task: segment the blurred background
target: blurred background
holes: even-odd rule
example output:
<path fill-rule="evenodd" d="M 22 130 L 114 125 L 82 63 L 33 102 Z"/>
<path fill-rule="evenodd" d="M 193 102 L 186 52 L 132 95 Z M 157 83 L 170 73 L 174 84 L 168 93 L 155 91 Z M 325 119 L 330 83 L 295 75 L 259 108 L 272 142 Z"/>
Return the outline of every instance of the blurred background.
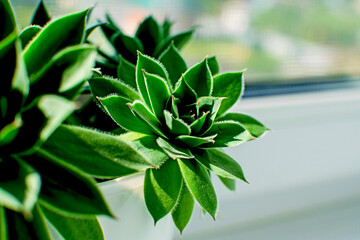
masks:
<path fill-rule="evenodd" d="M 216 55 L 221 65 L 221 71 L 237 71 L 247 68 L 245 99 L 237 104 L 232 111 L 250 113 L 273 130 L 261 139 L 226 151 L 241 164 L 250 184 L 239 183 L 236 192 L 229 192 L 214 178 L 219 201 L 219 213 L 216 223 L 207 216 L 202 216 L 200 209 L 196 209 L 189 225 L 181 238 L 176 232 L 173 239 L 276 239 L 324 239 L 360 240 L 360 92 L 359 88 L 360 66 L 360 0 L 305 0 L 301 1 L 279 0 L 106 0 L 97 1 L 77 0 L 44 0 L 51 14 L 55 17 L 85 9 L 96 3 L 91 19 L 92 24 L 105 19 L 105 13 L 109 13 L 125 33 L 133 34 L 142 19 L 152 13 L 161 22 L 166 16 L 175 22 L 173 32 L 179 32 L 194 26 L 198 27 L 194 38 L 182 51 L 189 66 L 208 56 Z M 36 4 L 36 0 L 11 0 L 23 28 L 28 24 Z M 106 43 L 99 30 L 95 30 L 92 41 L 103 48 Z M 126 239 L 133 239 L 130 234 Z"/>

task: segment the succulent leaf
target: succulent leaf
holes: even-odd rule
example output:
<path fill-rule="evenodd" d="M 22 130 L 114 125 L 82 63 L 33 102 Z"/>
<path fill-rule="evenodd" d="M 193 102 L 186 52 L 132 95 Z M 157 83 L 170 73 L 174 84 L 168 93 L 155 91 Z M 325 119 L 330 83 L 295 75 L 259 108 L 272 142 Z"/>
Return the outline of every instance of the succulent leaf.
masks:
<path fill-rule="evenodd" d="M 117 68 L 117 74 L 118 78 L 127 83 L 127 84 L 135 89 L 137 88 L 135 76 L 135 65 L 125 59 L 121 56 L 120 55 L 120 60 L 119 64 Z"/>
<path fill-rule="evenodd" d="M 181 99 L 182 105 L 186 105 L 195 103 L 197 101 L 198 97 L 197 93 L 193 90 L 185 80 L 183 75 L 177 83 L 173 94 L 175 98 Z"/>
<path fill-rule="evenodd" d="M 171 21 L 167 18 L 166 17 L 162 25 L 163 37 L 164 38 L 168 38 L 170 34 L 170 30 L 172 25 L 173 25 L 173 22 Z"/>
<path fill-rule="evenodd" d="M 220 97 L 226 97 L 223 102 L 220 109 L 218 114 L 219 116 L 221 115 L 231 108 L 238 100 L 242 95 L 243 93 L 244 87 L 243 76 L 243 72 L 235 72 L 233 73 L 225 73 L 218 75 L 214 78 L 213 96 Z"/>
<path fill-rule="evenodd" d="M 205 167 L 192 158 L 192 160 L 182 159 L 178 159 L 178 161 L 182 175 L 192 195 L 205 211 L 207 211 L 215 220 L 215 216 L 217 208 L 217 199 L 216 194 L 214 189 L 209 175 Z"/>
<path fill-rule="evenodd" d="M 1 0 L 0 3 L 0 17 L 2 25 L 2 26 L 0 30 L 0 41 L 4 39 L 13 32 L 16 31 L 16 26 L 15 17 L 10 4 L 8 0 Z M 5 23 L 7 24 L 2 24 Z"/>
<path fill-rule="evenodd" d="M 176 161 L 170 159 L 162 165 L 161 169 L 150 169 L 146 170 L 145 174 L 144 187 L 144 194 L 146 206 L 153 218 L 155 223 L 169 213 L 174 207 L 177 202 L 183 182 L 183 179 L 178 165 Z"/>
<path fill-rule="evenodd" d="M 140 24 L 135 34 L 136 37 L 143 43 L 144 49 L 144 53 L 148 55 L 153 55 L 155 49 L 159 42 L 162 37 L 161 35 L 160 28 L 156 20 L 151 16 L 149 16 Z"/>
<path fill-rule="evenodd" d="M 182 142 L 188 146 L 188 147 L 193 148 L 197 147 L 203 144 L 209 143 L 210 144 L 215 142 L 214 138 L 218 135 L 216 134 L 211 136 L 201 137 L 194 136 L 182 135 L 175 138 L 179 140 Z"/>
<path fill-rule="evenodd" d="M 207 59 L 208 61 L 208 65 L 210 70 L 212 74 L 212 76 L 214 76 L 218 74 L 220 70 L 219 62 L 217 60 L 216 56 L 212 56 Z M 214 80 L 215 82 L 215 79 Z M 215 89 L 215 86 L 214 87 Z"/>
<path fill-rule="evenodd" d="M 144 52 L 144 49 L 140 40 L 136 38 L 128 36 L 120 32 L 121 33 L 114 34 L 111 38 L 112 43 L 117 52 L 123 57 L 127 60 L 131 62 L 136 62 L 137 56 L 137 51 Z"/>
<path fill-rule="evenodd" d="M 220 180 L 224 185 L 227 188 L 231 191 L 235 191 L 236 187 L 236 183 L 234 179 L 227 178 L 221 177 L 223 176 L 218 176 Z"/>
<path fill-rule="evenodd" d="M 166 39 L 164 39 L 162 43 L 157 46 L 153 54 L 153 56 L 157 57 L 157 56 L 161 55 L 162 52 L 165 51 L 168 46 L 172 43 L 173 43 L 176 48 L 180 50 L 191 38 L 194 32 L 194 30 L 191 30 L 184 32 L 171 36 Z"/>
<path fill-rule="evenodd" d="M 31 21 L 31 25 L 36 25 L 43 26 L 48 22 L 50 21 L 50 17 L 43 1 L 44 0 L 40 0 L 36 8 Z"/>
<path fill-rule="evenodd" d="M 165 110 L 164 111 L 165 121 L 167 126 L 169 129 L 170 133 L 174 134 L 175 135 L 190 135 L 191 131 L 190 127 L 182 120 L 178 118 L 175 118 L 169 111 Z"/>
<path fill-rule="evenodd" d="M 193 211 L 194 203 L 194 199 L 185 183 L 183 183 L 181 190 L 181 192 L 179 196 L 178 201 L 175 207 L 172 211 L 172 218 L 176 226 L 180 232 L 181 234 L 184 229 L 188 223 L 191 217 Z"/>
<path fill-rule="evenodd" d="M 209 68 L 207 63 L 207 59 L 205 58 L 204 60 L 190 68 L 183 75 L 184 79 L 192 89 L 196 92 L 199 97 L 206 96 L 211 96 L 212 91 L 213 87 L 213 79 Z"/>
<path fill-rule="evenodd" d="M 156 139 L 157 143 L 163 150 L 167 155 L 173 159 L 190 159 L 194 158 L 194 157 L 190 151 L 189 149 L 180 147 L 167 141 L 160 137 Z"/>
<path fill-rule="evenodd" d="M 19 38 L 20 39 L 22 48 L 24 49 L 35 36 L 40 32 L 42 28 L 38 26 L 28 26 L 20 33 Z"/>

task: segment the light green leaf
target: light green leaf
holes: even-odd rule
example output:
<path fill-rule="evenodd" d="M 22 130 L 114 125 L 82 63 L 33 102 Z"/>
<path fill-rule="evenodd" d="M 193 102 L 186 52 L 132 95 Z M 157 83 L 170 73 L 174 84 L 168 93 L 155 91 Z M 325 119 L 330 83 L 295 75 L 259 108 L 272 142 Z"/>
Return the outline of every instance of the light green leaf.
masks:
<path fill-rule="evenodd" d="M 41 182 L 39 174 L 30 166 L 19 159 L 10 158 L 3 158 L 0 162 L 0 205 L 5 206 L 5 207 L 24 214 L 27 218 L 31 218 L 33 209 L 38 199 L 38 195 L 40 191 Z"/>
<path fill-rule="evenodd" d="M 217 208 L 217 199 L 216 194 L 214 189 L 209 175 L 205 167 L 199 163 L 196 162 L 196 160 L 178 159 L 179 166 L 187 186 L 194 197 L 204 210 L 206 210 L 215 220 L 215 216 Z"/>
<path fill-rule="evenodd" d="M 181 234 L 188 223 L 191 217 L 193 211 L 194 203 L 194 199 L 185 183 L 183 183 L 180 195 L 179 196 L 178 201 L 175 207 L 172 211 L 172 218 L 176 226 L 180 232 Z"/>
<path fill-rule="evenodd" d="M 213 87 L 213 79 L 209 68 L 207 63 L 207 59 L 205 58 L 204 60 L 190 68 L 183 75 L 184 79 L 189 85 L 195 91 L 199 97 L 204 96 L 211 96 Z"/>
<path fill-rule="evenodd" d="M 6 240 L 8 239 L 7 222 L 5 214 L 5 210 L 4 207 L 0 206 L 0 240 Z"/>
<path fill-rule="evenodd" d="M 226 73 L 218 75 L 214 78 L 213 93 L 212 95 L 218 97 L 226 97 L 223 102 L 219 111 L 218 115 L 220 116 L 233 106 L 242 95 L 243 93 L 244 87 L 243 76 L 243 72 L 236 72 L 232 73 Z"/>
<path fill-rule="evenodd" d="M 161 63 L 150 57 L 143 54 L 139 52 L 138 55 L 138 59 L 136 67 L 136 81 L 138 90 L 144 101 L 147 105 L 147 106 L 151 106 L 150 101 L 148 94 L 144 76 L 143 71 L 147 72 L 148 73 L 154 74 L 159 76 L 166 80 L 167 84 L 168 82 L 168 77 L 165 69 L 161 64 Z"/>
<path fill-rule="evenodd" d="M 187 67 L 186 63 L 182 57 L 179 52 L 175 47 L 173 43 L 159 56 L 159 61 L 164 65 L 168 72 L 170 81 L 171 83 L 171 87 L 174 87 L 176 83 L 187 69 Z"/>
<path fill-rule="evenodd" d="M 99 77 L 94 77 L 89 80 L 89 84 L 91 89 L 92 94 L 97 97 L 105 97 L 111 94 L 115 94 L 119 96 L 121 96 L 128 99 L 132 101 L 140 99 L 140 97 L 136 90 L 120 80 L 111 78 L 106 76 L 103 76 Z"/>
<path fill-rule="evenodd" d="M 164 117 L 164 109 L 170 97 L 170 91 L 169 87 L 165 81 L 164 79 L 155 75 L 144 72 L 145 83 L 146 85 L 149 98 L 151 105 L 147 107 L 152 108 L 153 112 L 158 119 L 163 119 Z"/>
<path fill-rule="evenodd" d="M 136 63 L 137 57 L 137 51 L 144 52 L 144 49 L 142 44 L 138 38 L 130 37 L 120 32 L 115 34 L 111 37 L 111 41 L 114 47 L 119 54 L 128 61 L 132 63 Z"/>
<path fill-rule="evenodd" d="M 210 70 L 212 74 L 212 76 L 214 76 L 218 74 L 220 70 L 219 62 L 217 60 L 216 56 L 213 56 L 208 58 L 208 65 Z M 214 80 L 215 82 L 215 79 Z"/>
<path fill-rule="evenodd" d="M 200 133 L 206 121 L 206 119 L 207 119 L 210 112 L 211 111 L 206 111 L 208 112 L 204 112 L 201 117 L 200 117 L 193 122 L 191 123 L 190 127 L 193 133 L 196 134 Z"/>
<path fill-rule="evenodd" d="M 165 120 L 167 127 L 168 127 L 170 132 L 175 135 L 190 135 L 191 131 L 190 127 L 182 120 L 174 117 L 169 111 L 165 110 L 164 111 Z"/>
<path fill-rule="evenodd" d="M 236 183 L 234 179 L 225 178 L 221 176 L 218 176 L 220 180 L 225 186 L 227 188 L 231 191 L 235 191 L 236 187 Z"/>
<path fill-rule="evenodd" d="M 22 48 L 25 48 L 30 41 L 40 32 L 42 28 L 38 26 L 28 26 L 20 33 L 19 38 L 21 42 Z"/>
<path fill-rule="evenodd" d="M 224 122 L 215 122 L 210 129 L 205 135 L 209 135 L 218 134 L 218 135 L 215 140 L 215 143 L 206 144 L 201 147 L 206 148 L 213 148 L 230 147 L 235 146 L 250 140 L 253 138 L 247 130 L 240 124 L 234 121 L 228 121 Z"/>
<path fill-rule="evenodd" d="M 13 11 L 11 6 L 8 0 L 1 0 L 0 3 L 0 14 L 2 21 L 1 20 L 2 27 L 0 30 L 0 41 L 4 39 L 13 32 L 16 31 L 16 23 Z"/>
<path fill-rule="evenodd" d="M 153 55 L 155 48 L 159 43 L 162 36 L 161 35 L 160 28 L 156 20 L 151 16 L 149 16 L 140 24 L 135 34 L 135 35 L 143 44 L 144 49 L 144 53 L 148 55 Z"/>
<path fill-rule="evenodd" d="M 242 170 L 239 164 L 233 159 L 221 150 L 213 149 L 208 150 L 193 152 L 196 160 L 202 164 L 208 169 L 212 171 L 217 175 L 223 177 L 231 179 L 238 179 L 247 182 L 245 178 Z"/>
<path fill-rule="evenodd" d="M 177 139 L 184 143 L 188 146 L 192 148 L 195 147 L 197 147 L 203 144 L 209 143 L 210 144 L 214 142 L 215 142 L 214 139 L 216 136 L 217 135 L 214 135 L 210 136 L 203 137 L 193 136 L 179 136 L 175 138 Z"/>
<path fill-rule="evenodd" d="M 21 120 L 20 114 L 19 114 L 15 116 L 14 121 L 13 121 L 5 126 L 0 130 L 0 147 L 2 147 L 9 143 L 13 141 L 17 135 L 17 134 L 19 131 L 19 129 L 22 125 L 23 124 Z"/>
<path fill-rule="evenodd" d="M 130 106 L 133 111 L 143 119 L 143 121 L 147 123 L 151 128 L 154 133 L 162 137 L 167 138 L 167 136 L 162 132 L 161 127 L 161 123 L 158 119 L 142 101 L 136 100 Z"/>
<path fill-rule="evenodd" d="M 35 10 L 31 21 L 31 25 L 35 25 L 44 26 L 46 23 L 50 21 L 50 17 L 46 8 L 43 1 L 44 0 L 40 0 Z"/>
<path fill-rule="evenodd" d="M 224 98 L 212 97 L 202 97 L 198 99 L 198 104 L 199 112 L 209 113 L 203 126 L 200 133 L 204 134 L 210 129 L 214 122 L 222 103 L 223 99 Z M 211 133 L 213 134 L 207 134 L 209 135 L 213 135 L 217 133 Z"/>
<path fill-rule="evenodd" d="M 31 75 L 38 72 L 44 65 L 48 63 L 51 58 L 58 52 L 63 49 L 69 46 L 76 45 L 82 43 L 83 38 L 85 30 L 85 24 L 88 10 L 86 10 L 81 12 L 69 15 L 56 20 L 46 25 L 33 41 L 27 47 L 24 51 L 23 55 L 28 74 Z"/>
<path fill-rule="evenodd" d="M 194 32 L 194 30 L 188 30 L 190 31 L 183 32 L 169 37 L 161 42 L 156 48 L 153 54 L 153 56 L 157 57 L 162 54 L 163 51 L 170 46 L 171 43 L 173 43 L 176 48 L 180 50 L 191 38 Z"/>
<path fill-rule="evenodd" d="M 93 25 L 90 27 L 86 28 L 84 36 L 83 43 L 88 42 L 87 40 L 93 31 L 97 28 L 101 26 L 107 24 L 105 23 L 98 23 L 94 25 Z"/>
<path fill-rule="evenodd" d="M 253 137 L 257 138 L 263 135 L 263 134 L 269 130 L 267 127 L 266 127 L 260 122 L 254 118 L 248 115 L 239 113 L 229 113 L 222 116 L 219 119 L 219 121 L 228 121 L 226 120 L 234 121 L 239 123 L 247 129 Z"/>
<path fill-rule="evenodd" d="M 155 223 L 166 215 L 172 210 L 176 203 L 180 193 L 181 187 L 183 181 L 179 167 L 177 162 L 170 159 L 162 165 L 160 169 L 150 169 L 146 170 L 144 184 L 144 194 L 146 206 L 153 218 Z"/>
<path fill-rule="evenodd" d="M 146 162 L 150 163 L 152 167 L 157 168 L 159 168 L 163 163 L 169 159 L 168 155 L 164 153 L 162 149 L 157 145 L 156 141 L 157 137 L 153 135 L 145 135 L 133 132 L 129 132 L 121 135 L 118 138 L 125 141 L 136 150 L 137 154 L 139 154 L 144 158 Z"/>
<path fill-rule="evenodd" d="M 22 215 L 7 209 L 5 211 L 7 221 L 8 229 L 8 239 L 34 240 L 51 240 L 46 224 L 45 219 L 37 204 L 33 211 L 33 219 L 30 221 L 26 220 Z"/>
<path fill-rule="evenodd" d="M 98 98 L 99 101 L 110 116 L 118 125 L 127 130 L 130 131 L 138 132 L 146 134 L 152 134 L 152 130 L 150 126 L 136 116 L 131 110 L 128 104 L 130 104 L 131 100 L 118 96 L 111 96 L 104 98 Z"/>
<path fill-rule="evenodd" d="M 127 175 L 144 170 L 151 166 L 131 145 L 115 136 L 98 132 L 93 130 L 72 126 L 61 125 L 41 148 L 42 150 L 55 157 L 60 161 L 66 162 L 78 168 L 82 171 L 90 175 L 100 178 L 113 178 Z"/>
<path fill-rule="evenodd" d="M 189 159 L 194 158 L 194 157 L 190 151 L 189 149 L 179 147 L 175 145 L 170 143 L 170 142 L 163 139 L 159 137 L 156 141 L 157 141 L 157 143 L 163 150 L 167 155 L 173 159 L 181 158 L 184 159 Z"/>
<path fill-rule="evenodd" d="M 96 217 L 97 216 L 85 217 L 87 218 L 77 216 L 65 215 L 63 213 L 54 211 L 54 209 L 49 208 L 42 204 L 41 209 L 47 220 L 52 224 L 65 240 L 77 240 L 81 239 L 96 240 L 100 240 L 104 239 L 103 233 L 100 225 Z"/>
<path fill-rule="evenodd" d="M 94 180 L 77 169 L 66 163 L 59 161 L 51 155 L 44 152 L 35 152 L 37 153 L 27 156 L 22 156 L 22 159 L 32 166 L 41 176 L 42 184 L 40 195 L 41 202 L 49 205 L 63 211 L 80 215 L 89 215 L 102 214 L 112 216 L 112 215 L 103 197 Z"/>
<path fill-rule="evenodd" d="M 129 85 L 135 89 L 137 88 L 136 82 L 135 71 L 135 65 L 127 61 L 127 60 L 120 56 L 120 60 L 119 64 L 117 68 L 117 74 L 118 78 Z"/>

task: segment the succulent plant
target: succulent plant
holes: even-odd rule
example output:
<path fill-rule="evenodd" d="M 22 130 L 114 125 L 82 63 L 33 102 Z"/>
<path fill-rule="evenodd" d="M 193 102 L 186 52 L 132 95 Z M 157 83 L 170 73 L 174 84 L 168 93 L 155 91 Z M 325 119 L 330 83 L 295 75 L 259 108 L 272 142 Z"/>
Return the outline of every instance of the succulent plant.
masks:
<path fill-rule="evenodd" d="M 106 77 L 95 77 L 89 81 L 91 90 L 103 108 L 114 121 L 128 132 L 119 136 L 122 140 L 127 141 L 139 152 L 144 156 L 152 167 L 147 168 L 145 173 L 144 188 L 145 203 L 155 223 L 166 215 L 171 212 L 175 224 L 181 233 L 191 217 L 195 199 L 205 211 L 215 218 L 217 207 L 217 198 L 210 177 L 210 170 L 217 175 L 229 189 L 234 189 L 235 179 L 246 181 L 240 165 L 233 159 L 222 151 L 221 148 L 234 146 L 259 137 L 268 130 L 263 124 L 248 115 L 237 113 L 226 113 L 235 103 L 243 93 L 243 72 L 235 72 L 218 74 L 219 67 L 215 58 L 205 59 L 188 69 L 184 60 L 175 46 L 171 44 L 156 60 L 139 52 L 135 71 L 136 81 L 136 90 L 119 80 Z"/>
<path fill-rule="evenodd" d="M 82 44 L 84 37 L 86 20 L 89 10 L 69 15 L 48 23 L 44 28 L 34 25 L 24 29 L 19 35 L 11 5 L 8 0 L 0 0 L 0 69 L 2 73 L 0 84 L 0 239 L 50 239 L 48 228 L 49 223 L 66 239 L 73 239 L 81 233 L 86 236 L 84 225 L 88 227 L 93 236 L 102 239 L 102 232 L 95 215 L 99 214 L 112 215 L 109 210 L 94 180 L 85 172 L 73 165 L 68 160 L 55 157 L 51 151 L 43 149 L 43 145 L 64 120 L 73 112 L 76 106 L 73 101 L 78 95 L 86 80 L 91 76 L 97 52 L 93 46 Z M 36 13 L 34 19 L 42 19 Z M 61 146 L 62 142 L 55 142 Z M 65 236 L 74 234 L 69 238 Z M 72 231 L 77 228 L 77 232 Z"/>

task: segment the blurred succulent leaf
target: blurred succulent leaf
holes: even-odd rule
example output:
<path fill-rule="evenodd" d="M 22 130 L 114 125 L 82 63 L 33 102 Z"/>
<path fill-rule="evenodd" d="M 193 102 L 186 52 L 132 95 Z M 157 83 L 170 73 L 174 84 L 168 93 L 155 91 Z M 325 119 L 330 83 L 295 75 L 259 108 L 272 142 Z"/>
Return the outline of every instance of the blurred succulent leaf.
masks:
<path fill-rule="evenodd" d="M 215 220 L 215 216 L 217 208 L 217 199 L 216 194 L 214 189 L 209 175 L 206 169 L 202 164 L 198 163 L 193 159 L 190 160 L 186 159 L 178 159 L 178 161 L 182 175 L 191 193 L 196 200 L 204 210 L 206 210 Z"/>
<path fill-rule="evenodd" d="M 234 121 L 239 123 L 247 129 L 253 137 L 257 138 L 261 136 L 270 129 L 266 127 L 260 122 L 254 118 L 248 115 L 239 113 L 227 113 L 219 118 L 218 120 L 221 121 Z"/>
<path fill-rule="evenodd" d="M 69 240 L 88 239 L 93 239 L 100 240 L 104 239 L 103 233 L 100 225 L 96 217 L 96 216 L 87 217 L 83 217 L 67 215 L 45 206 L 46 205 L 41 205 L 41 210 L 46 218 L 56 229 L 61 235 L 65 239 Z"/>
<path fill-rule="evenodd" d="M 247 182 L 244 176 L 242 169 L 238 163 L 228 155 L 221 150 L 213 149 L 206 150 L 193 152 L 196 160 L 202 164 L 208 169 L 212 171 L 217 175 L 223 177 L 231 179 L 238 179 Z"/>
<path fill-rule="evenodd" d="M 7 240 L 8 238 L 7 222 L 6 218 L 5 211 L 4 207 L 0 206 L 0 240 Z"/>
<path fill-rule="evenodd" d="M 120 55 L 120 60 L 119 64 L 117 68 L 117 74 L 118 78 L 129 85 L 135 89 L 137 88 L 135 74 L 135 65 L 125 59 L 121 56 Z"/>
<path fill-rule="evenodd" d="M 151 16 L 149 16 L 141 23 L 136 31 L 135 35 L 143 44 L 144 49 L 144 53 L 148 55 L 153 55 L 154 51 L 160 40 L 162 36 L 161 35 L 160 28 L 156 20 Z"/>
<path fill-rule="evenodd" d="M 178 199 L 183 181 L 179 167 L 177 162 L 170 159 L 163 164 L 160 169 L 150 169 L 146 170 L 145 174 L 144 187 L 144 195 L 146 206 L 153 218 L 155 223 L 169 213 L 174 207 Z"/>
<path fill-rule="evenodd" d="M 167 127 L 168 127 L 170 132 L 175 135 L 190 135 L 191 131 L 190 127 L 182 120 L 178 118 L 175 118 L 169 111 L 165 110 L 164 111 L 165 120 Z"/>
<path fill-rule="evenodd" d="M 112 36 L 118 32 L 119 30 L 115 27 L 109 23 L 108 23 L 104 25 L 99 26 L 107 39 L 111 42 L 111 40 Z"/>
<path fill-rule="evenodd" d="M 194 158 L 194 157 L 190 151 L 190 150 L 186 148 L 182 148 L 175 145 L 159 137 L 156 141 L 158 142 L 157 143 L 163 150 L 167 155 L 173 159 L 190 159 Z"/>
<path fill-rule="evenodd" d="M 194 199 L 185 183 L 183 183 L 179 197 L 177 203 L 172 211 L 172 218 L 176 226 L 180 232 L 181 234 L 188 223 L 191 217 L 193 211 L 194 203 Z"/>
<path fill-rule="evenodd" d="M 94 96 L 102 98 L 112 94 L 117 94 L 115 95 L 121 96 L 128 99 L 132 101 L 140 99 L 140 97 L 136 90 L 120 80 L 111 78 L 106 76 L 103 76 L 99 77 L 94 77 L 92 78 L 88 81 L 90 86 L 91 91 Z"/>
<path fill-rule="evenodd" d="M 45 151 L 55 157 L 60 161 L 65 162 L 74 166 L 84 172 L 92 176 L 99 178 L 113 178 L 128 175 L 148 168 L 150 165 L 143 156 L 136 151 L 130 142 L 124 141 L 117 137 L 92 130 L 74 126 L 61 125 L 48 140 L 41 147 L 42 151 Z"/>
<path fill-rule="evenodd" d="M 90 27 L 86 28 L 83 40 L 83 42 L 84 44 L 95 29 L 106 24 L 107 23 L 98 23 L 96 24 L 95 24 Z"/>
<path fill-rule="evenodd" d="M 0 147 L 4 146 L 8 144 L 14 140 L 17 135 L 17 134 L 19 131 L 19 129 L 22 125 L 22 121 L 20 115 L 21 114 L 17 114 L 12 122 L 3 127 L 0 131 Z"/>
<path fill-rule="evenodd" d="M 159 168 L 163 163 L 169 159 L 169 158 L 158 145 L 156 141 L 157 137 L 153 135 L 145 135 L 137 133 L 132 132 L 128 132 L 119 136 L 118 138 L 127 142 L 133 148 L 134 148 L 137 153 L 145 159 L 145 161 L 155 168 Z"/>
<path fill-rule="evenodd" d="M 183 73 L 187 70 L 187 66 L 186 63 L 182 57 L 179 52 L 175 47 L 173 43 L 159 56 L 159 61 L 164 65 L 168 72 L 171 85 L 172 89 L 174 87 L 177 81 L 181 78 L 182 74 Z"/>
<path fill-rule="evenodd" d="M 125 129 L 129 131 L 137 132 L 147 134 L 152 134 L 152 128 L 147 124 L 136 116 L 131 110 L 128 104 L 130 104 L 131 100 L 119 96 L 113 95 L 115 96 L 110 96 L 103 98 L 98 98 L 99 102 L 101 103 L 105 110 L 118 125 Z"/>
<path fill-rule="evenodd" d="M 19 159 L 15 159 L 11 157 L 6 157 L 8 158 L 3 158 L 0 162 L 0 205 L 13 210 L 14 211 L 19 212 L 23 214 L 28 218 L 32 218 L 32 211 L 35 205 L 40 191 L 41 181 L 39 174 L 30 166 Z"/>
<path fill-rule="evenodd" d="M 41 70 L 42 67 L 45 66 L 54 55 L 61 50 L 67 47 L 80 44 L 82 42 L 84 35 L 86 18 L 87 16 L 88 10 L 86 10 L 81 12 L 65 16 L 47 24 L 24 50 L 23 56 L 28 73 L 30 77 L 34 74 Z"/>
<path fill-rule="evenodd" d="M 162 43 L 157 46 L 153 54 L 153 56 L 157 57 L 162 54 L 163 50 L 164 52 L 168 46 L 173 42 L 174 46 L 179 50 L 190 40 L 195 30 L 190 30 L 185 32 L 184 32 L 171 36 L 164 40 L 163 41 Z"/>
<path fill-rule="evenodd" d="M 218 175 L 218 176 L 220 180 L 224 185 L 227 188 L 231 191 L 235 191 L 236 187 L 236 183 L 234 179 L 226 178 Z"/>
<path fill-rule="evenodd" d="M 80 215 L 89 215 L 102 214 L 112 216 L 112 215 L 94 180 L 75 168 L 65 162 L 61 162 L 53 156 L 43 151 L 39 151 L 31 155 L 20 157 L 29 164 L 41 175 L 42 185 L 40 195 L 40 199 L 43 204 L 47 204 L 59 210 Z"/>
<path fill-rule="evenodd" d="M 210 70 L 212 74 L 212 76 L 214 76 L 218 74 L 220 70 L 219 62 L 217 60 L 216 56 L 212 56 L 207 59 L 208 61 L 208 65 Z M 215 78 L 214 80 L 214 89 L 215 87 Z M 225 96 L 224 94 L 223 98 Z"/>
<path fill-rule="evenodd" d="M 139 92 L 147 106 L 151 106 L 150 100 L 147 91 L 147 89 L 143 72 L 144 71 L 148 73 L 157 75 L 162 78 L 166 80 L 167 84 L 168 82 L 168 78 L 167 73 L 165 69 L 161 64 L 161 63 L 154 59 L 139 52 L 138 55 L 138 59 L 136 67 L 136 78 L 137 88 Z"/>
<path fill-rule="evenodd" d="M 218 134 L 214 143 L 213 143 L 202 145 L 203 148 L 213 148 L 230 147 L 238 145 L 250 140 L 253 138 L 249 132 L 240 124 L 238 122 L 232 121 L 228 121 L 224 122 L 215 122 L 212 126 L 207 132 L 206 135 L 209 135 Z"/>
<path fill-rule="evenodd" d="M 31 25 L 36 25 L 43 26 L 48 22 L 49 22 L 51 18 L 50 17 L 43 1 L 44 0 L 40 0 L 37 5 L 31 20 Z"/>
<path fill-rule="evenodd" d="M 46 222 L 44 217 L 37 204 L 32 213 L 33 217 L 31 221 L 27 220 L 20 214 L 7 209 L 6 208 L 5 213 L 7 224 L 7 228 L 8 240 L 12 239 L 35 240 L 51 240 L 49 232 L 46 226 Z"/>
<path fill-rule="evenodd" d="M 213 94 L 211 95 L 218 97 L 225 97 L 219 110 L 218 116 L 219 115 L 220 116 L 221 115 L 231 108 L 238 100 L 242 95 L 243 93 L 244 87 L 243 76 L 243 72 L 235 72 L 231 73 L 225 73 L 218 75 L 214 77 Z"/>
<path fill-rule="evenodd" d="M 40 32 L 42 28 L 39 26 L 29 26 L 22 30 L 19 36 L 21 43 L 23 50 L 33 38 Z"/>
<path fill-rule="evenodd" d="M 158 119 L 160 119 L 164 118 L 164 112 L 163 112 L 167 102 L 170 96 L 170 91 L 169 87 L 165 81 L 165 80 L 160 77 L 156 76 L 158 75 L 151 74 L 144 72 L 144 78 L 150 102 L 151 105 L 147 107 L 152 108 L 152 111 Z"/>
<path fill-rule="evenodd" d="M 207 63 L 207 59 L 205 58 L 204 60 L 190 68 L 183 75 L 184 79 L 192 89 L 196 92 L 199 97 L 206 96 L 211 96 L 212 91 L 213 87 L 213 79 L 209 68 Z"/>
<path fill-rule="evenodd" d="M 120 32 L 115 34 L 111 37 L 111 39 L 112 43 L 116 51 L 124 58 L 130 62 L 135 63 L 137 59 L 137 51 L 144 52 L 144 48 L 141 41 L 135 37 L 131 37 Z"/>
<path fill-rule="evenodd" d="M 166 17 L 162 25 L 162 29 L 163 33 L 162 35 L 164 39 L 168 38 L 170 34 L 170 30 L 172 25 L 174 24 L 172 23 L 174 22 L 170 21 L 170 19 Z"/>
<path fill-rule="evenodd" d="M 2 27 L 0 30 L 0 41 L 4 39 L 13 32 L 16 31 L 16 24 L 15 17 L 10 4 L 8 0 L 1 0 L 0 3 L 0 17 L 2 25 Z M 5 23 L 7 24 L 2 24 Z"/>

